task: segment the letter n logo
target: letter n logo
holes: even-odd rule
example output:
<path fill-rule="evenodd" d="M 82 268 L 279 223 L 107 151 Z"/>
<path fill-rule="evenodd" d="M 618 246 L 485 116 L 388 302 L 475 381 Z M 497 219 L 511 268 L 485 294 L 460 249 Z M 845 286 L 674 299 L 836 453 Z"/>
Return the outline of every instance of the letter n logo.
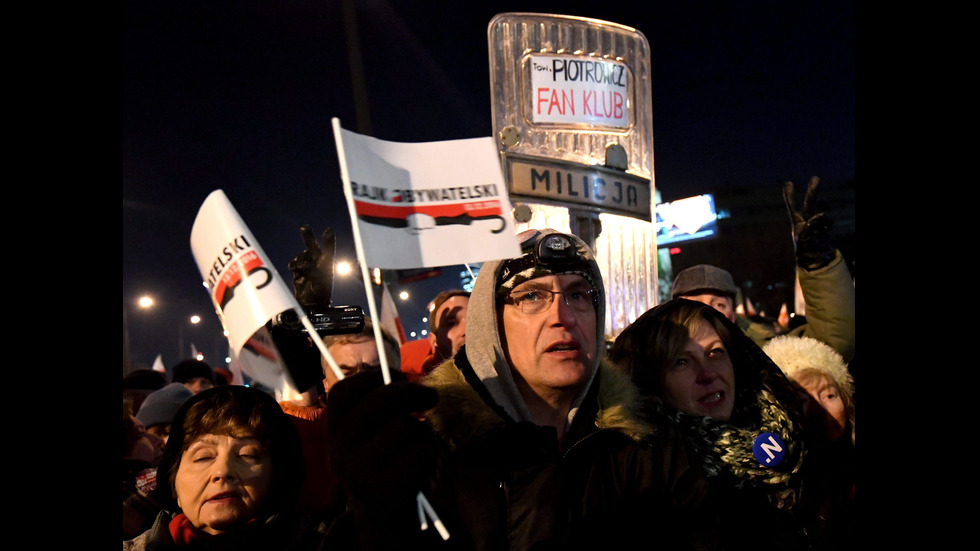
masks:
<path fill-rule="evenodd" d="M 753 446 L 753 452 L 754 456 L 763 467 L 773 467 L 781 463 L 786 454 L 784 442 L 778 435 L 770 432 L 762 432 L 755 440 Z"/>

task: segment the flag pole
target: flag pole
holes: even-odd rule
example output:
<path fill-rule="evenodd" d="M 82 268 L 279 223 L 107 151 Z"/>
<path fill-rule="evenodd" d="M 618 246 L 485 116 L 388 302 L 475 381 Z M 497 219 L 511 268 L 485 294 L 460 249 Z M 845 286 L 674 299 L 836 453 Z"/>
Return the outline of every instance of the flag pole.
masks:
<path fill-rule="evenodd" d="M 356 217 L 356 210 L 350 190 L 350 183 L 348 170 L 341 132 L 340 120 L 334 116 L 332 123 L 341 171 L 342 180 L 351 218 L 356 252 L 360 266 L 370 312 L 385 385 L 392 383 L 386 357 L 382 345 L 381 327 L 377 313 L 362 245 L 359 227 Z M 451 536 L 421 490 L 417 494 L 417 504 L 421 506 L 423 512 L 433 519 L 433 523 L 444 541 Z M 422 517 L 420 524 L 423 530 L 429 527 Z"/>
<path fill-rule="evenodd" d="M 332 122 L 341 171 L 341 175 L 345 190 L 345 194 L 351 219 L 356 252 L 362 275 L 374 333 L 385 385 L 392 383 L 386 355 L 382 346 L 383 341 L 381 332 L 380 319 L 377 313 L 371 281 L 365 260 L 358 222 L 356 216 L 356 208 L 354 204 L 352 195 L 349 191 L 350 187 L 349 173 L 343 148 L 340 120 L 334 116 Z"/>
<path fill-rule="evenodd" d="M 312 323 L 302 309 L 294 310 L 299 316 L 302 324 L 306 329 L 312 340 L 328 363 L 338 380 L 343 379 L 344 375 L 322 340 Z"/>

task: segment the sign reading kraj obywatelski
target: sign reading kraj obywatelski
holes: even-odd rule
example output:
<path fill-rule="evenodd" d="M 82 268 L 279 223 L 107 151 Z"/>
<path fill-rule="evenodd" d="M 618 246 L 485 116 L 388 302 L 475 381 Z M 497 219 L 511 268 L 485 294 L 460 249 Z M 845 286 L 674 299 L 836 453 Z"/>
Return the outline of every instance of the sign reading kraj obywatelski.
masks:
<path fill-rule="evenodd" d="M 405 269 L 471 263 L 517 256 L 521 253 L 511 213 L 511 206 L 494 142 L 490 137 L 419 143 L 403 143 L 386 141 L 344 130 L 336 117 L 333 121 L 345 192 L 356 233 L 355 237 L 362 245 L 364 260 L 368 266 L 389 269 Z"/>
<path fill-rule="evenodd" d="M 530 65 L 531 85 L 530 112 L 527 117 L 534 123 L 589 124 L 624 130 L 629 127 L 628 89 L 629 77 L 627 65 L 614 60 L 576 56 L 532 55 L 524 62 Z"/>

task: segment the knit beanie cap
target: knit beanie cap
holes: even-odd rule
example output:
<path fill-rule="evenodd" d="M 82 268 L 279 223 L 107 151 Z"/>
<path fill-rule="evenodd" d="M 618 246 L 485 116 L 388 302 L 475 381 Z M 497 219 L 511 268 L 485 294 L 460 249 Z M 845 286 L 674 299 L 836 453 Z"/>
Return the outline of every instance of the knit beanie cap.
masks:
<path fill-rule="evenodd" d="M 558 233 L 550 233 L 539 239 L 541 232 L 535 228 L 521 233 L 517 236 L 521 244 L 522 255 L 503 263 L 498 277 L 497 290 L 498 297 L 506 296 L 517 286 L 529 280 L 548 275 L 569 274 L 579 275 L 586 279 L 591 287 L 598 287 L 597 280 L 601 283 L 601 274 L 594 274 L 585 252 L 578 247 L 576 241 L 566 234 Z"/>
<path fill-rule="evenodd" d="M 193 392 L 182 383 L 174 382 L 148 395 L 141 405 L 136 417 L 147 427 L 160 424 L 170 424 L 181 405 L 189 398 L 193 396 Z"/>
<path fill-rule="evenodd" d="M 122 384 L 123 390 L 130 389 L 139 389 L 158 390 L 169 384 L 165 374 L 151 369 L 139 368 L 128 373 L 123 377 Z"/>
<path fill-rule="evenodd" d="M 173 367 L 173 382 L 185 383 L 195 378 L 207 378 L 213 385 L 215 382 L 215 378 L 213 370 L 209 364 L 205 362 L 192 359 L 188 359 L 180 362 Z"/>
<path fill-rule="evenodd" d="M 842 356 L 830 346 L 814 338 L 783 335 L 772 339 L 765 344 L 763 350 L 791 380 L 797 380 L 800 372 L 805 369 L 814 369 L 822 373 L 833 381 L 841 392 L 849 396 L 853 395 L 853 379 Z"/>

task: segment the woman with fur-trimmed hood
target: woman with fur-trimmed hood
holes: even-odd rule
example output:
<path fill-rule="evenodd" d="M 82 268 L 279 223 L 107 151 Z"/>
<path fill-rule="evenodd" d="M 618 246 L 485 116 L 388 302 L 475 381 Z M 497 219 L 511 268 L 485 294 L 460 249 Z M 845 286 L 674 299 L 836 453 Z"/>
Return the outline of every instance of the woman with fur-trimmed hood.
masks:
<path fill-rule="evenodd" d="M 699 477 L 711 486 L 708 498 L 701 505 L 700 543 L 707 549 L 806 549 L 810 545 L 801 511 L 800 495 L 807 455 L 807 441 L 799 399 L 793 386 L 761 349 L 722 313 L 700 302 L 677 297 L 648 310 L 617 336 L 609 358 L 639 387 L 644 419 L 674 427 L 698 452 L 700 470 Z"/>

